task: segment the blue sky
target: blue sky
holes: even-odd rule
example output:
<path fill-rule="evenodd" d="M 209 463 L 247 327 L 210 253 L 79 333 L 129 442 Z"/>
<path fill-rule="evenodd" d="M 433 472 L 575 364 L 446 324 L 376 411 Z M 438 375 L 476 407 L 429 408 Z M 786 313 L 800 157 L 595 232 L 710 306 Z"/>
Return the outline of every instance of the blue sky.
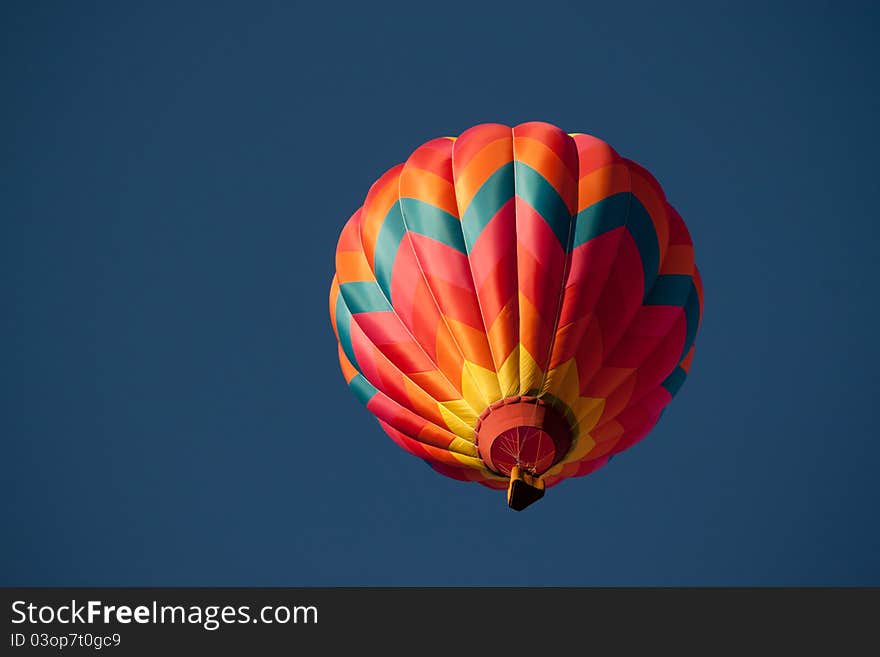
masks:
<path fill-rule="evenodd" d="M 546 2 L 343 4 L 279 2 L 83 3 L 9 2 L 0 6 L 3 155 L 0 164 L 2 331 L 2 435 L 0 585 L 880 585 L 878 393 L 876 171 L 880 11 L 871 3 L 606 3 Z M 374 179 L 425 141 L 485 122 L 515 123 L 536 119 L 600 137 L 653 172 L 689 225 L 706 289 L 706 307 L 691 376 L 650 437 L 592 476 L 563 483 L 522 514 L 507 509 L 503 494 L 446 479 L 395 446 L 347 389 L 338 368 L 326 304 L 336 237 Z"/>

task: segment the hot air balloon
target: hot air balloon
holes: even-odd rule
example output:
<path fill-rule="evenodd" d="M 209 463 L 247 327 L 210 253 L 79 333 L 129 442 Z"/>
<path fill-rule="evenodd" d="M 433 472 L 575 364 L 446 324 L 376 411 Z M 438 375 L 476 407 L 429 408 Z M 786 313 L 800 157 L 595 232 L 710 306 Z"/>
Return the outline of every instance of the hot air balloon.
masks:
<path fill-rule="evenodd" d="M 687 227 L 650 173 L 596 137 L 564 131 L 548 123 L 532 122 L 514 126 L 479 124 L 457 136 L 430 140 L 379 178 L 342 229 L 337 246 L 329 306 L 342 372 L 350 390 L 363 402 L 392 440 L 445 476 L 507 491 L 508 506 L 520 511 L 562 480 L 591 473 L 647 435 L 688 376 L 702 314 L 703 292 Z"/>

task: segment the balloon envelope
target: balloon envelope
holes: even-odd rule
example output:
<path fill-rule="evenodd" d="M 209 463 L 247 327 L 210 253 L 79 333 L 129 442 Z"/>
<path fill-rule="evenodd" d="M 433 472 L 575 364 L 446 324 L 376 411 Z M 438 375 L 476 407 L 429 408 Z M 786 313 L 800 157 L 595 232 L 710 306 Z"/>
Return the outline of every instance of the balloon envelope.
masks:
<path fill-rule="evenodd" d="M 495 124 L 477 125 L 455 138 L 438 138 L 424 144 L 373 183 L 363 203 L 342 229 L 336 252 L 336 273 L 330 289 L 330 312 L 343 374 L 350 388 L 399 446 L 424 460 L 443 475 L 510 490 L 511 474 L 543 489 L 568 478 L 589 474 L 645 436 L 680 388 L 690 368 L 702 312 L 702 287 L 688 230 L 652 175 L 592 135 L 566 133 L 551 124 L 534 122 L 512 127 Z"/>

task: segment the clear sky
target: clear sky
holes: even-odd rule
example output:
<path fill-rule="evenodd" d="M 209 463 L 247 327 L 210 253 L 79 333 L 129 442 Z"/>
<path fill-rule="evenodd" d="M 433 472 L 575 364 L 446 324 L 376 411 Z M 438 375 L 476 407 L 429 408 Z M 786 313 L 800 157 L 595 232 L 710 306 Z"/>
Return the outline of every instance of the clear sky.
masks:
<path fill-rule="evenodd" d="M 0 287 L 2 291 L 0 515 L 0 583 L 29 585 L 880 585 L 877 286 L 878 33 L 880 10 L 870 2 L 743 3 L 541 2 L 300 3 L 290 2 L 5 2 L 0 5 L 0 167 Z M 375 178 L 425 141 L 485 122 L 514 124 L 533 119 L 596 135 L 652 171 L 690 227 L 705 286 L 706 307 L 691 375 L 651 436 L 592 476 L 563 482 L 522 514 L 507 509 L 503 493 L 444 478 L 394 445 L 348 390 L 340 373 L 326 304 L 337 235 Z"/>

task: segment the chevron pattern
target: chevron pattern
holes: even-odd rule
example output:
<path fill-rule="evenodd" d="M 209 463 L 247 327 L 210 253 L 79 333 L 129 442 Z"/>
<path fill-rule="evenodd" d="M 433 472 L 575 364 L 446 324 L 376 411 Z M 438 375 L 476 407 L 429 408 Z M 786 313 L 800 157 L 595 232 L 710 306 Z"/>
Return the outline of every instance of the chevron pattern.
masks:
<path fill-rule="evenodd" d="M 509 478 L 485 467 L 474 444 L 474 428 L 480 415 L 490 404 L 514 396 L 538 396 L 565 415 L 575 437 L 569 453 L 542 476 L 548 488 L 566 478 L 587 475 L 646 436 L 681 386 L 690 369 L 703 306 L 703 291 L 688 230 L 649 171 L 618 155 L 606 142 L 584 134 L 568 134 L 548 123 L 532 122 L 512 127 L 496 124 L 477 125 L 457 137 L 430 140 L 373 183 L 362 205 L 343 227 L 336 250 L 336 273 L 330 289 L 330 313 L 345 381 L 396 443 L 448 477 L 506 489 Z"/>

